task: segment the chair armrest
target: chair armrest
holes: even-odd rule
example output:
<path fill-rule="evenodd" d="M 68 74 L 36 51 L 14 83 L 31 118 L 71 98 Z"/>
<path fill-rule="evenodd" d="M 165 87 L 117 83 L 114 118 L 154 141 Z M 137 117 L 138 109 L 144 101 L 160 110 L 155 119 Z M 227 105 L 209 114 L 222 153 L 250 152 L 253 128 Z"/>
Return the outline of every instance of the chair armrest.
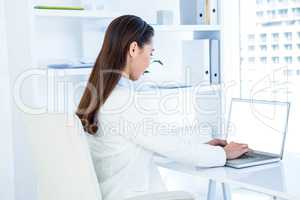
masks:
<path fill-rule="evenodd" d="M 124 200 L 195 200 L 193 196 L 189 193 L 184 191 L 170 191 L 168 192 L 152 193 L 144 195 L 137 196 L 135 197 L 127 198 Z"/>

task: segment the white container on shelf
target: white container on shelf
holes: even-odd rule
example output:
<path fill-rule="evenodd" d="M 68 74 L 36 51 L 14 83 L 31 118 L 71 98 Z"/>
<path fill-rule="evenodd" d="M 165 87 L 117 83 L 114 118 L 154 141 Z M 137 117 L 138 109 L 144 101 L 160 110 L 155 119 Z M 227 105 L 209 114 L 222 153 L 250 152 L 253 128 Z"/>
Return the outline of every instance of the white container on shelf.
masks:
<path fill-rule="evenodd" d="M 169 25 L 173 24 L 173 12 L 170 10 L 158 10 L 157 13 L 157 24 L 160 25 Z"/>
<path fill-rule="evenodd" d="M 82 0 L 82 5 L 85 9 L 90 10 L 103 10 L 104 8 L 104 0 Z"/>

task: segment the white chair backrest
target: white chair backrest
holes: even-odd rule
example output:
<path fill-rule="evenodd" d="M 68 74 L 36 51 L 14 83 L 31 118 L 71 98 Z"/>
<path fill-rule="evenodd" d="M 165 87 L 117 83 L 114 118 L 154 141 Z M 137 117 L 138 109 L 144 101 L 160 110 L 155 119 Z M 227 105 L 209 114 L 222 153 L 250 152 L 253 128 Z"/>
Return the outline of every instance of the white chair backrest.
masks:
<path fill-rule="evenodd" d="M 101 194 L 87 144 L 85 137 L 77 121 L 72 125 L 68 124 L 64 114 L 55 114 L 33 115 L 24 115 L 27 128 L 26 134 L 27 133 L 30 145 L 37 178 L 37 188 L 38 200 L 64 200 L 68 199 L 77 200 L 101 200 Z"/>

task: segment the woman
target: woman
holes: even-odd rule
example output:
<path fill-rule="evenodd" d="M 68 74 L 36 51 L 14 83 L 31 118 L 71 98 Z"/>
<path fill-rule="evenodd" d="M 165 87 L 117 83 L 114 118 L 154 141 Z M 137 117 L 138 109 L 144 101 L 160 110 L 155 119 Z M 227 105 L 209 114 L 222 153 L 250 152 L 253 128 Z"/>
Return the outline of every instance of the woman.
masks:
<path fill-rule="evenodd" d="M 154 29 L 140 18 L 132 15 L 124 15 L 113 20 L 107 29 L 101 50 L 92 71 L 86 88 L 82 97 L 76 114 L 81 120 L 84 129 L 88 134 L 88 139 L 96 172 L 104 200 L 116 200 L 143 194 L 163 191 L 164 187 L 159 173 L 153 159 L 154 153 L 169 157 L 171 159 L 189 164 L 207 167 L 223 166 L 227 159 L 232 159 L 240 156 L 249 150 L 247 145 L 232 143 L 228 144 L 223 140 L 215 139 L 205 144 L 200 141 L 185 141 L 180 137 L 170 133 L 165 130 L 155 131 L 145 127 L 145 119 L 155 120 L 156 114 L 152 112 L 146 112 L 140 108 L 135 100 L 136 92 L 133 87 L 133 81 L 138 80 L 150 63 L 153 50 L 152 39 L 154 35 Z"/>

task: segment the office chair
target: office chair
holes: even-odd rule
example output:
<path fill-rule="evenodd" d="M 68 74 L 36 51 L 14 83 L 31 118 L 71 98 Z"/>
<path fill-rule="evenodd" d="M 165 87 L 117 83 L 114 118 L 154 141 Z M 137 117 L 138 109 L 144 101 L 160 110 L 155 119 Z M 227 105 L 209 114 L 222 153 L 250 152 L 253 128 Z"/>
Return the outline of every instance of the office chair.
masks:
<path fill-rule="evenodd" d="M 78 122 L 72 115 L 68 121 L 64 114 L 45 114 L 39 115 L 23 114 L 23 118 L 27 127 L 26 134 L 30 148 L 32 161 L 36 175 L 38 200 L 64 200 L 68 199 L 77 200 L 102 200 L 101 193 L 92 162 L 85 136 L 82 132 Z M 183 191 L 172 191 L 139 196 L 126 199 L 127 200 L 194 200 L 192 195 Z"/>

